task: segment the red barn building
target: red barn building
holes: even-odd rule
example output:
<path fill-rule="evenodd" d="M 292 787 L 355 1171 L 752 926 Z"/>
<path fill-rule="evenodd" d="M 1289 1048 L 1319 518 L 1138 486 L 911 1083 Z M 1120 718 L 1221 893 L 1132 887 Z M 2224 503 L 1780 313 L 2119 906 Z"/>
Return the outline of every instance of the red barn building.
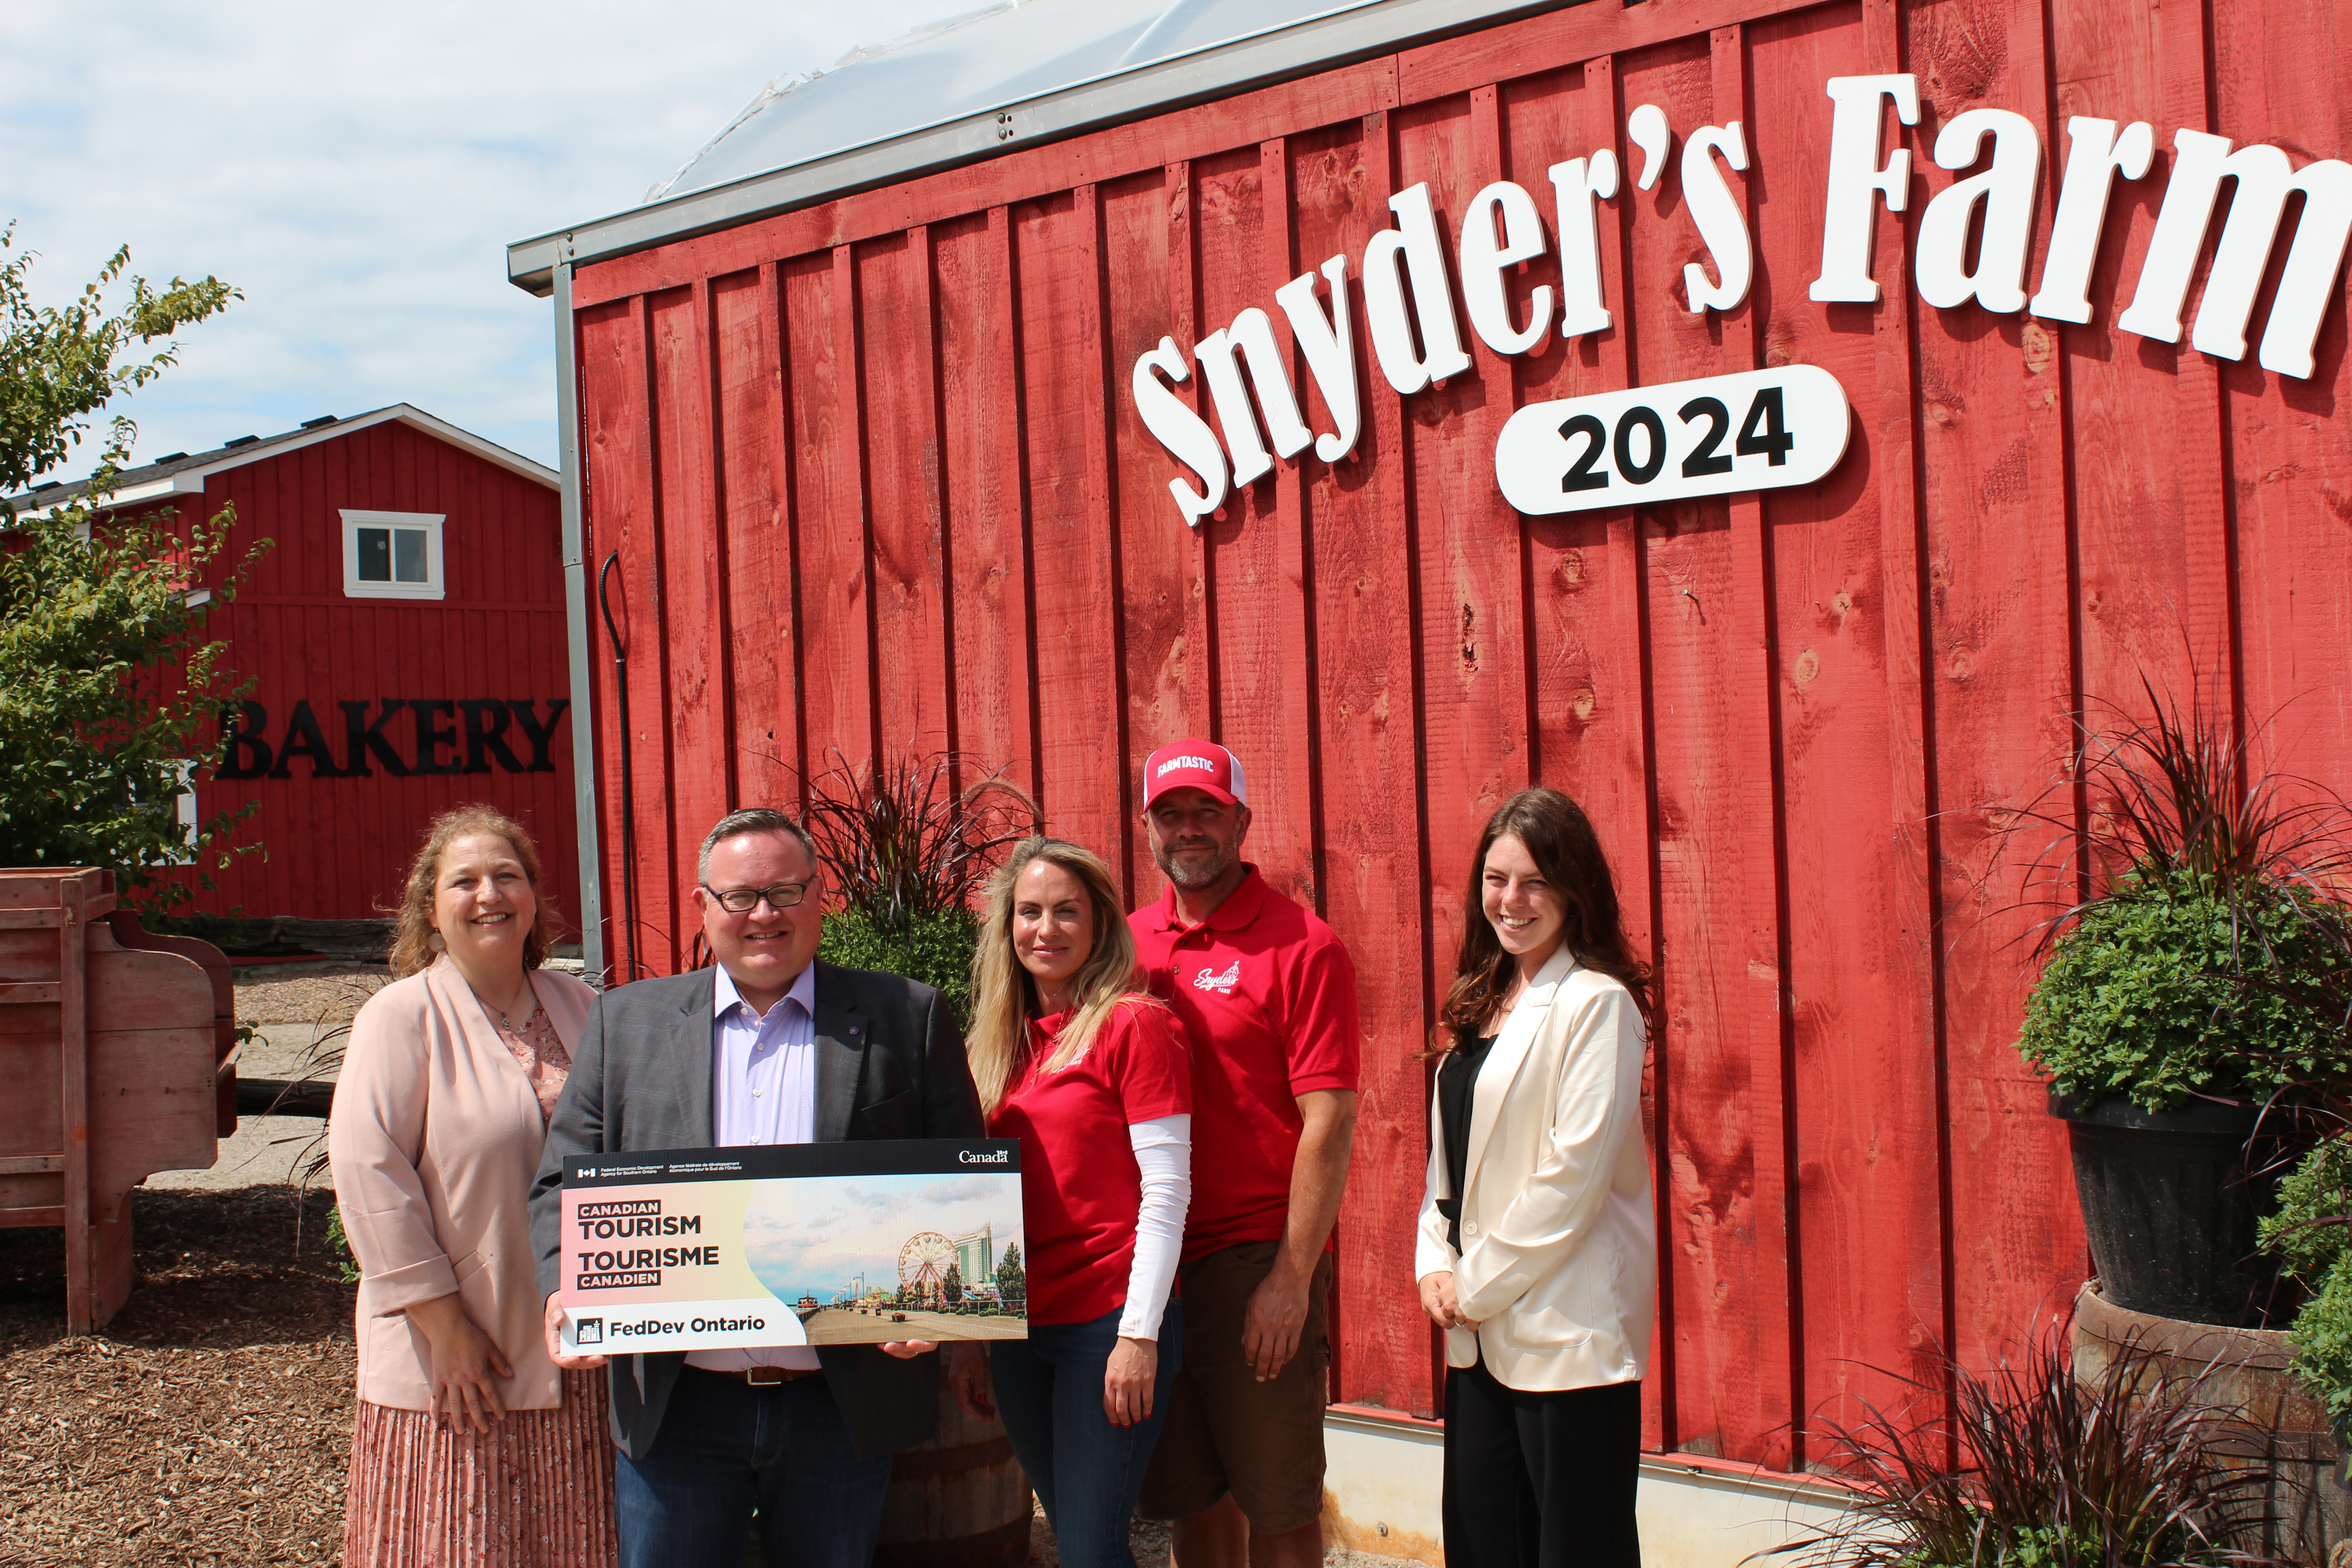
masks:
<path fill-rule="evenodd" d="M 373 920 L 394 899 L 425 822 L 458 802 L 487 801 L 530 826 L 545 844 L 549 884 L 570 924 L 579 918 L 568 669 L 564 641 L 558 477 L 553 471 L 404 404 L 347 418 L 322 417 L 278 437 L 237 438 L 211 452 L 176 454 L 121 474 L 104 505 L 114 511 L 173 509 L 185 521 L 235 509 L 230 560 L 271 541 L 234 600 L 211 612 L 203 633 L 227 644 L 226 668 L 255 685 L 222 719 L 219 754 L 198 772 L 183 816 L 194 820 L 256 803 L 230 843 L 257 845 L 185 906 L 193 913 L 334 921 Z M 51 506 L 78 489 L 51 486 L 17 499 L 20 508 Z"/>
<path fill-rule="evenodd" d="M 2013 1047 L 2028 984 L 2025 847 L 2002 829 L 2061 776 L 2074 714 L 2159 682 L 2209 681 L 2242 726 L 2294 704 L 2272 734 L 2285 771 L 2341 781 L 2352 763 L 2352 393 L 2342 273 L 2352 189 L 2352 13 L 2312 0 L 1603 0 L 1564 7 L 1483 0 L 1251 5 L 1039 0 L 874 56 L 755 106 L 650 205 L 510 247 L 509 276 L 556 300 L 570 560 L 613 563 L 631 715 L 582 576 L 571 594 L 596 810 L 582 823 L 591 900 L 624 887 L 623 822 L 651 966 L 686 963 L 692 848 L 724 809 L 792 796 L 798 764 L 951 746 L 1013 769 L 1060 834 L 1103 849 L 1139 901 L 1160 886 L 1136 821 L 1139 758 L 1177 735 L 1215 735 L 1248 761 L 1257 859 L 1346 939 L 1362 975 L 1366 1072 L 1354 1173 L 1339 1228 L 1335 1428 L 1420 1456 L 1443 1386 L 1432 1331 L 1413 1305 L 1412 1226 L 1426 1152 L 1424 1041 L 1460 931 L 1468 852 L 1494 805 L 1532 781 L 1575 794 L 1595 816 L 1665 1005 L 1650 1075 L 1662 1283 L 1644 1427 L 1656 1480 L 1747 1465 L 1749 1486 L 1823 1459 L 1822 1419 L 1901 1399 L 1932 1342 L 1989 1365 L 2085 1272 L 2063 1131 Z M 1374 1551 L 1381 1502 L 1342 1469 L 1338 1511 Z"/>

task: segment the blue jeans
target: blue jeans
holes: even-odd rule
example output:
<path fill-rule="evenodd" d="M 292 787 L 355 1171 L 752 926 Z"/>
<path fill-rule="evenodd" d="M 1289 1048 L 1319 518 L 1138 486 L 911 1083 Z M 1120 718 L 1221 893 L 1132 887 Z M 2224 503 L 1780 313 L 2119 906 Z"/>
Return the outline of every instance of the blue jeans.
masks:
<path fill-rule="evenodd" d="M 1071 1325 L 1030 1325 L 1027 1340 L 990 1342 L 996 1402 L 1007 1434 L 1054 1530 L 1061 1561 L 1068 1568 L 1135 1568 L 1129 1534 L 1145 1470 L 1164 1421 L 1183 1342 L 1180 1301 L 1171 1300 L 1161 1325 L 1150 1415 L 1134 1426 L 1112 1426 L 1102 1406 L 1106 1365 L 1118 1339 L 1118 1309 L 1091 1322 Z"/>
<path fill-rule="evenodd" d="M 757 1388 L 690 1366 L 682 1369 L 651 1453 L 640 1461 L 622 1451 L 616 1461 L 615 1506 L 622 1568 L 740 1568 L 756 1507 L 767 1568 L 868 1568 L 893 1468 L 891 1457 L 857 1458 L 829 1387 L 822 1376 Z"/>

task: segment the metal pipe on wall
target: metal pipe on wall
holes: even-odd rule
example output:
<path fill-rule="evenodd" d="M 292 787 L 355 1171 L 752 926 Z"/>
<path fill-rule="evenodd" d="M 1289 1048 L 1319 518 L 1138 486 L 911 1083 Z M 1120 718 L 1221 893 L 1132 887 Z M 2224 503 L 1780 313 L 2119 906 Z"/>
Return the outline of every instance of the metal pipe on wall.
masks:
<path fill-rule="evenodd" d="M 562 263 L 554 271 L 554 312 L 562 531 L 570 687 L 575 705 L 572 730 L 576 832 L 583 974 L 599 984 L 605 966 L 594 742 L 594 704 L 590 700 L 589 623 L 586 598 L 586 565 L 588 552 L 578 437 L 578 407 L 571 249 L 567 235 Z"/>
<path fill-rule="evenodd" d="M 620 821 L 624 914 L 624 944 L 628 958 L 625 982 L 640 978 L 637 939 L 638 905 L 633 814 L 634 802 L 625 643 L 619 633 L 610 608 L 608 592 L 609 574 L 619 561 L 615 549 L 598 570 L 597 598 L 613 650 L 617 723 L 620 729 Z"/>

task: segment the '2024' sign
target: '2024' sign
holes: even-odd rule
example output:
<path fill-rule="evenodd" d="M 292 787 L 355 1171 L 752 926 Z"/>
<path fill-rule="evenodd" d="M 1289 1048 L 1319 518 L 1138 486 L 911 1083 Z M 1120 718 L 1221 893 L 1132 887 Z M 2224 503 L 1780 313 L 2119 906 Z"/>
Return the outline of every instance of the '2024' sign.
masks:
<path fill-rule="evenodd" d="M 1495 458 L 1497 483 L 1508 503 L 1522 514 L 1551 514 L 1812 483 L 1834 468 L 1848 444 L 1852 414 L 1836 377 L 1815 365 L 1792 365 L 1529 405 L 1514 413 L 1498 436 Z"/>

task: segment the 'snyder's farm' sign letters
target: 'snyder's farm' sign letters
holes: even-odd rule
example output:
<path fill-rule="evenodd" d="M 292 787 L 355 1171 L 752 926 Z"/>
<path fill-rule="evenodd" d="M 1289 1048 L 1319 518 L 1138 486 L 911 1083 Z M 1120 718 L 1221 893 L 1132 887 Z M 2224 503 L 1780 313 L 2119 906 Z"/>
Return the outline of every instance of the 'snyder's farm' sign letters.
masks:
<path fill-rule="evenodd" d="M 1824 371 L 1793 367 L 1531 405 L 1517 412 L 1497 439 L 1496 481 L 1521 512 L 1553 512 L 1813 481 L 1842 457 L 1848 421 L 1843 393 Z M 2352 231 L 2352 164 L 2328 158 L 2295 169 L 2279 148 L 2179 129 L 2169 178 L 2132 299 L 2115 325 L 2140 337 L 2177 343 L 2192 271 L 2225 178 L 2237 182 L 2189 342 L 2217 358 L 2242 359 L 2250 317 L 2292 193 L 2305 199 L 2261 342 L 2258 363 L 2273 373 L 2305 379 Z M 1933 197 L 1916 226 L 1913 283 L 1924 302 L 2086 324 L 2093 317 L 2088 288 L 2115 180 L 2144 178 L 2154 162 L 2153 127 L 2076 115 L 2066 122 L 2069 149 L 2039 286 L 2030 299 L 2023 287 L 2043 150 L 2032 121 L 2013 111 L 1979 108 L 1954 116 L 1937 135 L 1933 158 L 1946 171 L 1987 165 Z M 1319 437 L 1307 426 L 1267 311 L 1252 307 L 1195 346 L 1219 430 L 1172 390 L 1192 370 L 1170 337 L 1135 362 L 1131 391 L 1145 427 L 1201 481 L 1170 480 L 1176 504 L 1191 525 L 1311 442 L 1322 461 L 1338 462 L 1356 447 L 1361 416 L 1342 253 L 1297 278 L 1274 294 L 1334 426 Z M 1617 154 L 1606 148 L 1550 167 L 1559 283 L 1529 290 L 1524 326 L 1516 320 L 1507 279 L 1548 247 L 1535 197 L 1511 181 L 1490 183 L 1466 204 L 1455 248 L 1463 308 L 1479 338 L 1500 355 L 1527 353 L 1556 329 L 1567 340 L 1611 327 L 1602 294 L 1595 204 L 1619 193 Z M 1359 261 L 1370 342 L 1389 384 L 1404 396 L 1469 370 L 1434 209 L 1425 182 L 1390 198 L 1395 226 L 1372 236 Z M 1830 78 L 1833 107 L 1820 268 L 1808 291 L 1813 301 L 1875 303 L 1881 289 L 1869 270 L 1876 205 L 1906 210 L 1912 155 L 1898 149 L 1880 161 L 1885 107 L 1916 125 L 1920 100 L 1915 74 Z M 1736 310 L 1751 287 L 1755 252 L 1744 214 L 1716 162 L 1744 172 L 1750 159 L 1741 123 L 1691 131 L 1678 160 L 1683 195 L 1715 269 L 1685 264 L 1682 282 L 1691 312 Z M 1627 138 L 1643 157 L 1638 189 L 1657 184 L 1673 138 L 1664 112 L 1646 103 L 1627 116 Z"/>

